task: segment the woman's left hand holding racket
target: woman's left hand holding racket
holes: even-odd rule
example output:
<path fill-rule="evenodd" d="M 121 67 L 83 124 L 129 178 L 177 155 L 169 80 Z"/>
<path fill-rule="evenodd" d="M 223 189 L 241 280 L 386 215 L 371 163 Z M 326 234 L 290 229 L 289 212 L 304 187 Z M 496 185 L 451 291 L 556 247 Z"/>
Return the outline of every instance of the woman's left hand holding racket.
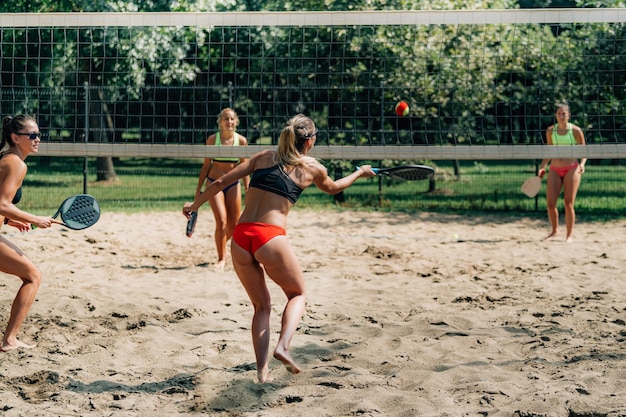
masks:
<path fill-rule="evenodd" d="M 44 216 L 35 216 L 35 221 L 31 223 L 31 228 L 49 228 L 54 224 L 63 224 L 63 222 L 50 217 Z"/>
<path fill-rule="evenodd" d="M 193 204 L 192 202 L 186 202 L 183 207 L 183 211 L 182 209 L 183 215 L 189 220 L 191 217 L 193 212 L 198 210 L 194 210 L 191 208 Z"/>
<path fill-rule="evenodd" d="M 35 221 L 30 223 L 12 219 L 7 219 L 6 224 L 13 227 L 17 228 L 21 232 L 26 232 L 32 229 L 39 228 L 48 228 L 55 224 L 62 224 L 62 222 L 57 220 L 50 217 L 42 216 L 35 216 Z"/>

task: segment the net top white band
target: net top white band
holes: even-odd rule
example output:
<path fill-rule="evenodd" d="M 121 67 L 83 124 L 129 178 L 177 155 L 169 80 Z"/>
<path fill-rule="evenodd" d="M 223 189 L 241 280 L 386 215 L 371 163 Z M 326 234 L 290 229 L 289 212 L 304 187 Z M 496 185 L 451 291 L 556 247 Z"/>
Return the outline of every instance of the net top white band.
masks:
<path fill-rule="evenodd" d="M 604 9 L 547 9 L 423 11 L 419 10 L 332 12 L 177 12 L 143 13 L 139 12 L 85 13 L 0 13 L 0 26 L 17 28 L 38 27 L 101 27 L 106 26 L 129 27 L 158 26 L 195 26 L 199 27 L 222 26 L 271 26 L 378 25 L 483 24 L 533 24 L 566 23 L 605 23 L 626 21 L 626 8 L 608 8 Z"/>
<path fill-rule="evenodd" d="M 525 145 L 459 146 L 316 146 L 310 154 L 314 157 L 324 159 L 387 160 L 419 160 L 423 159 L 440 160 L 501 160 L 559 158 L 576 158 L 607 159 L 616 158 L 621 155 L 626 155 L 626 144 L 603 144 L 599 145 L 571 146 Z M 276 148 L 276 146 L 250 145 L 245 147 L 232 147 L 197 145 L 96 143 L 51 143 L 41 142 L 38 155 L 43 156 L 60 156 L 93 157 L 103 156 L 120 157 L 173 158 L 229 157 L 246 158 L 263 150 Z"/>

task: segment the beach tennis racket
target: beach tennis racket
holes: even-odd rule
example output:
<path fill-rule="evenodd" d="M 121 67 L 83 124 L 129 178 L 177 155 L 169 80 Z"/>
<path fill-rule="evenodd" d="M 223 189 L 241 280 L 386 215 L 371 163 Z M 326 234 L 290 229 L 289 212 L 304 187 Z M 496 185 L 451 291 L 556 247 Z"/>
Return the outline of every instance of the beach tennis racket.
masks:
<path fill-rule="evenodd" d="M 522 192 L 527 196 L 531 198 L 535 197 L 539 192 L 542 184 L 540 176 L 533 176 L 524 181 L 521 187 Z"/>
<path fill-rule="evenodd" d="M 96 200 L 93 196 L 86 194 L 80 194 L 69 197 L 62 203 L 57 211 L 51 218 L 55 219 L 60 215 L 61 221 L 56 222 L 74 230 L 81 230 L 90 227 L 98 221 L 100 216 L 100 209 Z"/>
<path fill-rule="evenodd" d="M 434 175 L 435 171 L 432 167 L 421 165 L 403 165 L 389 168 L 371 168 L 378 175 L 383 175 L 396 180 L 403 180 L 416 181 L 429 179 Z"/>
<path fill-rule="evenodd" d="M 190 213 L 190 217 L 188 220 L 186 228 L 186 235 L 187 237 L 191 237 L 195 229 L 195 226 L 197 221 L 198 211 L 194 211 Z"/>

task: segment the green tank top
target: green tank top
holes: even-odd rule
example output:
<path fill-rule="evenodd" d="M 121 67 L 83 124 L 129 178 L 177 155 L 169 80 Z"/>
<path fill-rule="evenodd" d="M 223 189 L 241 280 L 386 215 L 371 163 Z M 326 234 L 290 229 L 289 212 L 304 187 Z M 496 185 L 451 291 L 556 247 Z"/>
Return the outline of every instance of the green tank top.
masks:
<path fill-rule="evenodd" d="M 213 158 L 212 157 L 213 161 L 220 162 L 226 162 L 228 163 L 239 162 L 240 158 L 232 158 L 229 157 L 225 158 Z M 221 143 L 220 136 L 220 132 L 216 132 L 216 137 L 215 146 L 222 146 Z M 231 146 L 239 146 L 239 141 L 238 134 L 234 133 L 233 145 Z"/>
<path fill-rule="evenodd" d="M 569 122 L 567 125 L 567 134 L 563 135 L 558 134 L 558 125 L 554 125 L 552 133 L 552 145 L 573 145 L 577 144 L 575 137 L 574 138 L 572 127 Z"/>

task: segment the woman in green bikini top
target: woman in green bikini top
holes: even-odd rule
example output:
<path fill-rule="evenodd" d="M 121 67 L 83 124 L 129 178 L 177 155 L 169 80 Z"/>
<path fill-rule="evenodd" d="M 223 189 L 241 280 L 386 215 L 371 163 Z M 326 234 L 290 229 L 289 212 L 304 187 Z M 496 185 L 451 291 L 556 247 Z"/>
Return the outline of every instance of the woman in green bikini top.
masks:
<path fill-rule="evenodd" d="M 550 164 L 546 190 L 548 215 L 551 225 L 551 233 L 544 239 L 551 239 L 557 235 L 558 227 L 558 216 L 557 201 L 561 191 L 563 189 L 566 226 L 566 241 L 571 241 L 575 217 L 574 203 L 580 183 L 581 177 L 585 170 L 586 158 L 582 158 L 580 162 L 574 158 L 546 158 L 540 163 L 539 175 L 542 179 L 546 172 L 545 167 Z M 576 125 L 569 122 L 570 116 L 570 107 L 566 104 L 559 104 L 555 113 L 557 123 L 549 127 L 546 132 L 546 138 L 549 145 L 563 146 L 586 145 L 585 139 L 582 129 Z"/>
<path fill-rule="evenodd" d="M 234 158 L 226 157 L 221 158 L 212 158 L 213 162 L 238 163 L 240 162 L 240 158 L 232 157 Z M 239 146 L 240 142 L 239 135 L 238 133 L 234 132 L 234 139 L 230 146 L 235 146 L 233 147 Z M 215 133 L 215 141 L 214 146 L 222 146 L 221 139 L 219 131 Z"/>
<path fill-rule="evenodd" d="M 214 236 L 218 258 L 215 265 L 217 269 L 223 269 L 227 252 L 227 242 L 232 236 L 233 231 L 240 216 L 242 203 L 241 188 L 238 180 L 227 187 L 220 193 L 212 197 L 209 201 L 215 220 L 215 231 Z M 225 146 L 247 146 L 247 138 L 235 132 L 239 122 L 238 114 L 231 108 L 224 108 L 220 113 L 217 120 L 218 131 L 207 138 L 206 145 Z M 204 188 L 216 179 L 231 171 L 240 163 L 246 161 L 248 158 L 226 158 L 205 158 L 199 174 L 195 195 L 196 199 L 200 195 Z M 245 176 L 242 180 L 246 191 L 249 185 L 249 177 Z"/>

